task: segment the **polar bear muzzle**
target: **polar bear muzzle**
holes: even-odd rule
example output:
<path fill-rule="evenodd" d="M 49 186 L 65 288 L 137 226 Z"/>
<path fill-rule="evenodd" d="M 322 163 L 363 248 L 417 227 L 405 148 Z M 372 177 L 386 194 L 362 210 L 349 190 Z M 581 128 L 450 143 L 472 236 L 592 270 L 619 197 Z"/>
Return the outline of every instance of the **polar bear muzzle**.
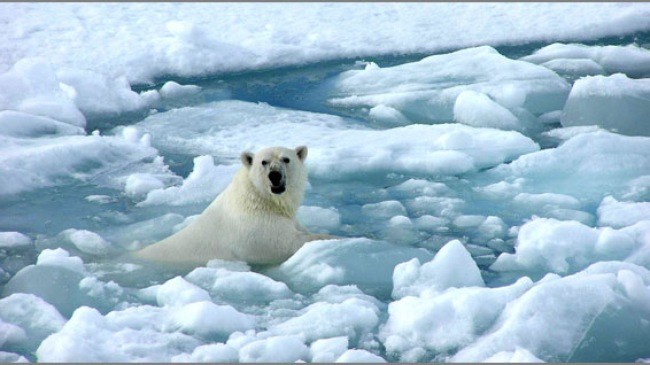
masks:
<path fill-rule="evenodd" d="M 276 170 L 272 170 L 268 175 L 268 177 L 271 183 L 271 191 L 275 194 L 279 194 L 283 193 L 286 189 L 286 179 L 284 175 L 281 171 Z"/>

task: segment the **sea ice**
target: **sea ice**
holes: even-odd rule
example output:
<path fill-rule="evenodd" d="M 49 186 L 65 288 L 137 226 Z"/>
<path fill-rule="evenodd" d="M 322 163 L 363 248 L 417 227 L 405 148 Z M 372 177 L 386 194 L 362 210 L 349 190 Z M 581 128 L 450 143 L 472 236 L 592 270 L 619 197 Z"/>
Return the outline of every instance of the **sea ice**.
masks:
<path fill-rule="evenodd" d="M 609 130 L 623 134 L 637 136 L 637 135 L 650 136 L 650 107 L 647 101 L 650 96 L 650 79 L 632 79 L 623 74 L 615 74 L 610 76 L 596 76 L 582 78 L 576 81 L 572 88 L 562 114 L 561 122 L 564 127 L 575 126 L 597 125 Z"/>
<path fill-rule="evenodd" d="M 645 220 L 650 220 L 650 202 L 633 202 L 619 201 L 611 196 L 607 196 L 603 200 L 598 208 L 598 222 L 600 226 L 610 226 L 616 228 L 630 226 L 638 222 Z"/>
<path fill-rule="evenodd" d="M 633 44 L 625 46 L 590 46 L 579 44 L 570 44 L 554 43 L 537 50 L 533 54 L 520 58 L 526 61 L 546 66 L 557 71 L 576 71 L 572 74 L 589 75 L 594 75 L 606 72 L 607 74 L 622 73 L 635 78 L 650 76 L 650 51 Z"/>
<path fill-rule="evenodd" d="M 386 363 L 385 359 L 366 350 L 358 349 L 349 349 L 336 359 L 335 363 Z"/>
<path fill-rule="evenodd" d="M 194 85 L 181 85 L 173 81 L 168 81 L 163 85 L 159 91 L 160 95 L 164 98 L 170 99 L 187 97 L 198 93 L 201 91 L 201 87 Z"/>
<path fill-rule="evenodd" d="M 247 344 L 240 349 L 239 357 L 239 361 L 244 363 L 261 362 L 285 362 L 285 363 L 309 360 L 309 349 L 298 336 L 286 336 L 275 336 L 255 341 Z"/>
<path fill-rule="evenodd" d="M 650 232 L 650 220 L 623 229 L 617 230 L 607 227 L 603 228 L 592 228 L 576 221 L 560 221 L 555 219 L 539 218 L 526 223 L 520 228 L 515 246 L 515 253 L 502 253 L 490 269 L 497 271 L 526 270 L 533 272 L 552 272 L 563 274 L 580 270 L 595 262 L 603 260 L 622 260 L 628 258 L 636 249 L 644 247 L 643 235 Z"/>
<path fill-rule="evenodd" d="M 374 241 L 364 238 L 351 238 L 353 239 L 313 241 L 306 244 L 289 259 L 276 268 L 269 269 L 266 273 L 273 278 L 284 281 L 295 291 L 302 292 L 314 292 L 329 284 L 345 285 L 353 284 L 367 292 L 382 296 L 389 296 L 392 289 L 392 276 L 393 268 L 399 263 L 415 258 L 427 261 L 433 257 L 426 250 L 395 245 L 384 242 Z M 369 263 L 362 267 L 358 265 L 359 259 Z"/>
<path fill-rule="evenodd" d="M 20 247 L 24 247 L 32 245 L 32 239 L 25 235 L 19 232 L 0 232 L 0 248 L 7 249 L 15 248 Z"/>
<path fill-rule="evenodd" d="M 479 270 L 471 256 L 460 241 L 454 239 L 441 248 L 431 261 L 421 265 L 420 261 L 416 258 L 396 266 L 393 275 L 393 287 L 392 298 L 397 299 L 407 296 L 420 295 L 424 292 L 439 292 L 451 287 L 485 286 Z"/>
<path fill-rule="evenodd" d="M 343 108 L 370 108 L 381 105 L 395 109 L 414 122 L 450 122 L 455 118 L 461 122 L 476 126 L 521 129 L 520 121 L 511 111 L 519 112 L 523 109 L 537 115 L 562 108 L 571 86 L 555 73 L 545 68 L 525 62 L 506 58 L 489 46 L 461 50 L 447 54 L 430 56 L 419 61 L 391 67 L 346 71 L 337 77 L 330 101 L 332 105 Z M 485 115 L 481 119 L 474 108 L 479 108 Z"/>
<path fill-rule="evenodd" d="M 451 357 L 450 360 L 456 362 L 480 362 L 502 351 L 515 351 L 519 347 L 525 348 L 545 361 L 579 361 L 587 355 L 589 359 L 596 351 L 601 356 L 608 352 L 622 354 L 639 348 L 640 344 L 636 339 L 649 332 L 648 326 L 639 325 L 639 317 L 648 318 L 648 306 L 638 312 L 630 297 L 648 291 L 649 273 L 646 269 L 632 264 L 614 263 L 596 263 L 582 272 L 562 278 L 550 274 L 521 296 L 508 304 L 489 332 Z M 633 276 L 645 284 L 628 293 L 619 280 L 631 284 Z M 623 341 L 620 346 L 612 345 L 613 338 Z M 633 327 L 635 331 L 630 331 L 629 326 Z"/>
<path fill-rule="evenodd" d="M 287 110 L 267 105 L 236 101 L 220 101 L 189 108 L 181 108 L 153 115 L 136 125 L 139 131 L 151 134 L 153 145 L 164 152 L 188 154 L 209 154 L 217 157 L 226 164 L 239 164 L 238 157 L 243 150 L 255 151 L 261 148 L 276 145 L 279 139 L 288 146 L 309 145 L 309 155 L 307 162 L 311 174 L 329 180 L 339 180 L 342 176 L 351 177 L 369 173 L 377 174 L 391 172 L 429 175 L 444 174 L 460 174 L 494 166 L 539 149 L 538 145 L 518 132 L 479 128 L 456 124 L 428 125 L 412 125 L 384 130 L 375 130 L 358 126 L 350 126 L 343 118 L 321 114 Z M 178 118 L 187 122 L 178 126 Z M 293 134 L 287 135 L 285 130 L 294 130 Z M 359 140 L 368 142 L 360 145 Z"/>
<path fill-rule="evenodd" d="M 64 123 L 83 128 L 86 124 L 86 119 L 73 102 L 61 89 L 53 66 L 41 59 L 30 59 L 26 58 L 19 61 L 8 71 L 0 75 L 0 110 L 12 110 L 43 117 L 49 117 Z"/>

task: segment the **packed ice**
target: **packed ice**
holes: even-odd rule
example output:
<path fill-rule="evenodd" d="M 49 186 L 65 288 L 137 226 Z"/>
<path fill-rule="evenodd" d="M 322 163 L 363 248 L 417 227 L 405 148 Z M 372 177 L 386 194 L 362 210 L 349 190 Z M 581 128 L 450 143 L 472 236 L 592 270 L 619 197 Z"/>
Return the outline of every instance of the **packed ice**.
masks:
<path fill-rule="evenodd" d="M 0 20 L 7 36 L 0 39 L 0 362 L 648 362 L 650 330 L 650 5 L 639 3 L 562 4 L 558 3 L 501 4 L 198 4 L 43 4 L 0 4 Z M 240 165 L 240 153 L 268 147 L 308 145 L 309 182 L 296 220 L 309 231 L 334 237 L 308 242 L 282 264 L 265 266 L 206 258 L 207 264 L 188 267 L 132 260 L 130 253 L 186 228 L 229 184 Z"/>

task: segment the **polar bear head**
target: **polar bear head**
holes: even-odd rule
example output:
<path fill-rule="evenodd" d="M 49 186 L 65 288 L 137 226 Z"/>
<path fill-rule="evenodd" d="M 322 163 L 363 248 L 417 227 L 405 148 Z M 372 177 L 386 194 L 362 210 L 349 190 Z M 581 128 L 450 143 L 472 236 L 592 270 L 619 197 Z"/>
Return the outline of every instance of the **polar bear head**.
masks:
<path fill-rule="evenodd" d="M 255 154 L 248 152 L 241 153 L 241 161 L 248 171 L 249 180 L 258 191 L 263 198 L 274 199 L 288 198 L 292 200 L 297 200 L 299 204 L 305 189 L 307 178 L 307 169 L 304 163 L 308 151 L 306 146 L 300 146 L 294 149 L 280 147 L 272 147 L 264 149 Z"/>

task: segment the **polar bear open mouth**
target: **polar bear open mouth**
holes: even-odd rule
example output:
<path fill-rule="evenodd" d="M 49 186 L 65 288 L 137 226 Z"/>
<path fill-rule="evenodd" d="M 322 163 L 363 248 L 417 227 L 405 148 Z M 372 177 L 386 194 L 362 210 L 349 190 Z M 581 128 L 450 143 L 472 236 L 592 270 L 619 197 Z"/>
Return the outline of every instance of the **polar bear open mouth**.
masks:
<path fill-rule="evenodd" d="M 270 172 L 268 176 L 271 183 L 271 189 L 272 193 L 276 194 L 280 194 L 284 192 L 286 189 L 286 183 L 284 174 L 278 171 L 274 171 L 276 170 Z"/>
<path fill-rule="evenodd" d="M 286 189 L 284 185 L 280 186 L 271 186 L 271 189 L 272 193 L 276 194 L 280 194 L 284 192 Z"/>

